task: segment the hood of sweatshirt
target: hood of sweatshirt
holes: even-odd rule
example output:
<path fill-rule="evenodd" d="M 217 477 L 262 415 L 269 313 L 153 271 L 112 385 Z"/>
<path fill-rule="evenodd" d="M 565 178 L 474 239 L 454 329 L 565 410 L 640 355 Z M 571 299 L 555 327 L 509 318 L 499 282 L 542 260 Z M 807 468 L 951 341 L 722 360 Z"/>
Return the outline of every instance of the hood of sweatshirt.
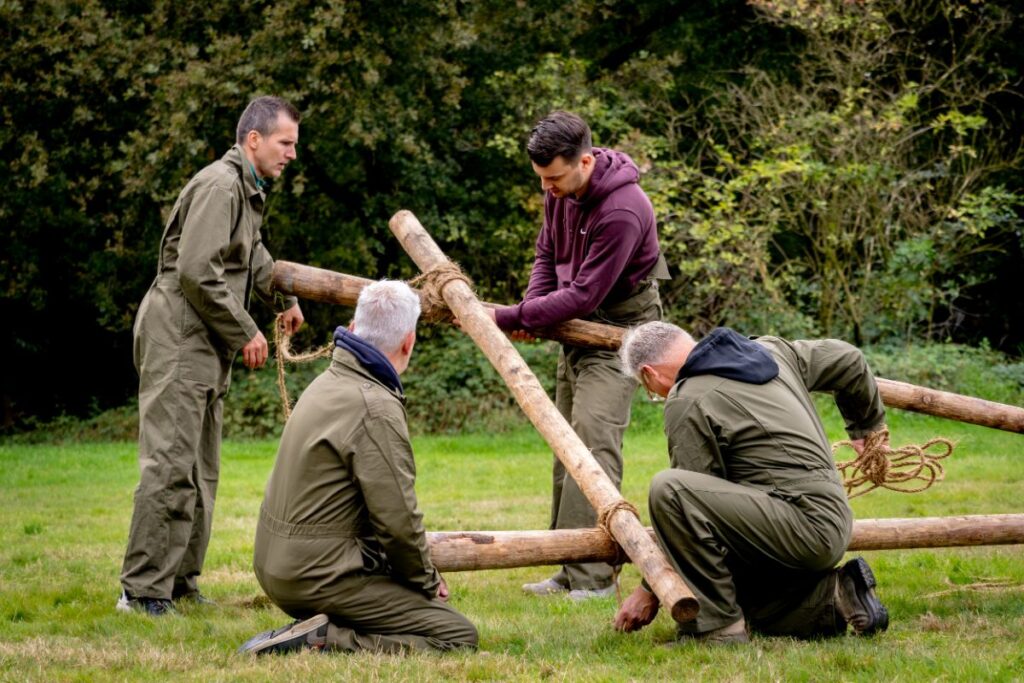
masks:
<path fill-rule="evenodd" d="M 376 348 L 343 326 L 338 326 L 334 332 L 334 345 L 353 354 L 363 367 L 379 381 L 392 390 L 402 394 L 403 390 L 398 374 L 389 360 Z"/>
<path fill-rule="evenodd" d="M 752 384 L 764 384 L 775 378 L 779 373 L 778 364 L 765 347 L 727 327 L 718 327 L 697 343 L 676 377 L 677 382 L 698 375 L 711 375 Z"/>
<path fill-rule="evenodd" d="M 625 185 L 638 183 L 639 177 L 639 169 L 629 155 L 612 149 L 594 147 L 592 151 L 595 157 L 595 168 L 591 175 L 587 191 L 582 198 L 578 199 L 570 195 L 570 201 L 579 203 L 584 208 L 599 203 L 613 191 Z"/>

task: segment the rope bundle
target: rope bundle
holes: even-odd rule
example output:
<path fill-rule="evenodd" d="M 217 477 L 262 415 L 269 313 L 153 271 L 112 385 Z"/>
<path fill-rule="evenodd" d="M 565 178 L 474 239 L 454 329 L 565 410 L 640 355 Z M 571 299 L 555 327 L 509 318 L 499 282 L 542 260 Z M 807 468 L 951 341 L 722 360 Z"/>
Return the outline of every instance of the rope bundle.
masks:
<path fill-rule="evenodd" d="M 889 431 L 886 426 L 866 436 L 862 453 L 855 459 L 837 463 L 836 467 L 843 477 L 848 497 L 853 498 L 880 487 L 904 493 L 922 492 L 935 483 L 944 479 L 945 473 L 943 466 L 939 461 L 951 455 L 954 449 L 954 442 L 938 436 L 921 445 L 906 445 L 894 450 L 889 446 Z M 935 445 L 945 446 L 945 453 L 929 454 L 924 452 Z M 832 448 L 834 454 L 843 446 L 853 447 L 852 441 L 836 442 Z M 916 480 L 922 484 L 914 486 Z"/>

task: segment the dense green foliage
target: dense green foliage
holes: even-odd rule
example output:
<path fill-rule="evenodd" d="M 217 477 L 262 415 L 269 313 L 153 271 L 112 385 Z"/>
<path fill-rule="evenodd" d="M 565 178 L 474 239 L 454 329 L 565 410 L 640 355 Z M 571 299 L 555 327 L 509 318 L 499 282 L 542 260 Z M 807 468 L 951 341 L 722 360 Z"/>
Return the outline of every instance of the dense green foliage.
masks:
<path fill-rule="evenodd" d="M 879 594 L 892 615 L 889 631 L 876 638 L 811 641 L 756 637 L 749 647 L 709 648 L 697 643 L 670 650 L 674 624 L 664 610 L 651 625 L 634 635 L 613 632 L 614 597 L 577 605 L 557 596 L 545 601 L 522 594 L 519 585 L 547 577 L 550 567 L 447 573 L 453 605 L 479 626 L 482 652 L 447 655 L 238 657 L 233 650 L 254 633 L 285 624 L 289 619 L 265 598 L 252 572 L 253 533 L 277 442 L 226 442 L 212 540 L 200 583 L 218 607 L 185 607 L 181 617 L 156 620 L 115 612 L 119 571 L 137 477 L 135 447 L 130 443 L 0 447 L 0 681 L 357 681 L 705 681 L 1016 681 L 1024 667 L 1024 601 L 1020 600 L 1024 576 L 1021 546 L 866 552 L 879 581 Z M 551 455 L 547 447 L 531 429 L 502 435 L 416 437 L 417 492 L 428 530 L 539 529 L 548 527 Z M 897 411 L 890 418 L 894 445 L 920 442 L 940 434 L 958 441 L 958 449 L 946 463 L 947 479 L 920 495 L 877 491 L 851 501 L 858 519 L 1019 512 L 1024 465 L 1017 435 Z M 626 435 L 623 492 L 648 523 L 645 494 L 652 475 L 667 465 L 666 447 L 658 426 L 645 418 L 635 421 Z M 842 420 L 833 407 L 825 418 L 830 438 L 842 438 Z M 634 566 L 626 565 L 621 580 L 627 594 L 640 582 Z"/>
<path fill-rule="evenodd" d="M 0 159 L 0 284 L 3 428 L 24 426 L 26 418 L 89 413 L 124 402 L 134 392 L 130 330 L 135 310 L 153 274 L 163 217 L 188 177 L 230 147 L 237 113 L 258 93 L 284 94 L 304 111 L 299 157 L 272 190 L 265 236 L 276 256 L 369 277 L 407 277 L 415 271 L 385 226 L 395 210 L 411 208 L 490 299 L 513 302 L 526 284 L 542 198 L 521 149 L 533 120 L 555 107 L 572 108 L 590 120 L 598 144 L 619 147 L 638 160 L 661 222 L 663 245 L 677 277 L 665 290 L 671 317 L 700 331 L 726 323 L 752 333 L 830 334 L 861 343 L 953 339 L 1019 353 L 1024 334 L 1020 171 L 1021 17 L 1009 0 L 935 2 L 767 0 L 529 2 L 410 0 L 386 4 L 353 2 L 0 0 Z M 310 304 L 301 346 L 324 339 L 344 312 Z M 448 374 L 453 387 L 487 389 L 487 379 Z"/>
<path fill-rule="evenodd" d="M 410 367 L 402 377 L 407 396 L 406 406 L 412 434 L 490 434 L 512 431 L 527 424 L 527 419 L 515 403 L 500 377 L 466 336 L 437 331 L 417 345 Z M 1011 360 L 997 351 L 963 345 L 934 343 L 909 346 L 869 346 L 864 351 L 876 376 L 1014 405 L 1024 405 L 1024 362 Z M 225 403 L 225 439 L 252 440 L 278 437 L 284 426 L 282 403 L 277 385 L 276 367 L 254 372 L 238 367 L 234 373 L 230 396 Z M 79 443 L 137 439 L 137 405 L 133 402 L 86 419 L 64 416 L 42 423 L 33 423 L 34 429 L 6 438 L 9 443 Z M 515 345 L 552 397 L 557 348 L 552 342 Z M 312 379 L 328 365 L 326 359 L 303 364 L 286 364 L 286 384 L 291 402 L 295 401 Z M 634 401 L 631 426 L 642 431 L 660 431 L 661 413 L 639 390 Z"/>

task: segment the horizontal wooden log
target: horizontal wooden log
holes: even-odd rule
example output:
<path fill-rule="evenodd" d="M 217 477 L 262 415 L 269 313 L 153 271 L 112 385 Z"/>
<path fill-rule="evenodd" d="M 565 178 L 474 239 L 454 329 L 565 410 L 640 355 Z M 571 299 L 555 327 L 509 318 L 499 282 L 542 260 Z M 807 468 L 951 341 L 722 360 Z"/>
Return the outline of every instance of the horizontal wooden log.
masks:
<path fill-rule="evenodd" d="M 583 562 L 629 562 L 628 558 L 611 537 L 599 528 L 541 531 L 471 531 L 429 532 L 428 537 L 432 559 L 439 571 L 445 572 L 555 565 Z M 855 521 L 849 551 L 856 551 L 1024 544 L 1024 514 L 999 514 L 944 517 L 872 519 Z"/>
<path fill-rule="evenodd" d="M 906 383 L 880 378 L 876 378 L 881 396 L 886 406 L 927 414 L 948 419 L 1024 434 L 1024 408 L 954 393 L 931 389 Z"/>
<path fill-rule="evenodd" d="M 1024 408 L 890 380 L 877 378 L 881 397 L 887 406 L 1018 433 L 1024 433 Z M 277 261 L 274 268 L 274 284 L 280 291 L 310 300 L 343 305 L 354 306 L 361 290 L 371 280 L 286 261 Z M 538 336 L 573 345 L 614 350 L 620 346 L 624 330 L 618 327 L 580 320 L 573 320 L 554 327 L 537 331 Z M 485 306 L 494 308 L 497 304 L 480 302 Z"/>
<path fill-rule="evenodd" d="M 308 300 L 354 307 L 361 290 L 373 280 L 287 261 L 276 261 L 273 272 L 274 287 L 282 292 Z M 622 328 L 581 320 L 573 320 L 538 332 L 541 337 L 573 345 L 614 350 L 620 347 L 622 336 Z M 487 302 L 480 302 L 484 307 L 497 308 L 501 305 Z"/>

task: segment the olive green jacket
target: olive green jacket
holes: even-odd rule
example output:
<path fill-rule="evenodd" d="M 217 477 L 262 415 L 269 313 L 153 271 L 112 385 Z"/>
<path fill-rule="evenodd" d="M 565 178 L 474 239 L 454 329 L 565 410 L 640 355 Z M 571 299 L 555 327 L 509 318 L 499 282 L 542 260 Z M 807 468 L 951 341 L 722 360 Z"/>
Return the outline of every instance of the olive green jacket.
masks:
<path fill-rule="evenodd" d="M 831 454 L 831 447 L 809 392 L 816 391 L 833 392 L 851 438 L 860 438 L 884 425 L 885 412 L 875 380 L 859 349 L 838 340 L 802 341 L 790 342 L 776 337 L 760 337 L 755 341 L 765 346 L 779 365 L 779 376 L 763 385 L 750 384 L 713 375 L 698 375 L 681 380 L 669 393 L 665 407 L 665 425 L 672 467 L 707 473 L 737 483 L 761 489 L 786 500 L 797 501 L 807 493 L 834 499 L 828 508 L 851 514 Z"/>
<path fill-rule="evenodd" d="M 311 383 L 299 400 L 285 428 L 274 467 L 266 489 L 255 540 L 254 567 L 263 586 L 286 586 L 287 596 L 270 596 L 291 601 L 315 598 L 318 589 L 353 573 L 385 574 L 433 599 L 441 579 L 432 563 L 414 488 L 415 465 L 407 428 L 403 397 L 378 381 L 346 350 L 335 348 L 331 366 Z"/>
<path fill-rule="evenodd" d="M 229 359 L 260 331 L 248 311 L 250 294 L 254 293 L 267 303 L 283 311 L 296 303 L 295 297 L 281 297 L 275 303 L 272 286 L 273 259 L 262 242 L 260 230 L 266 196 L 257 186 L 248 161 L 239 146 L 235 145 L 219 160 L 207 166 L 193 177 L 179 195 L 165 227 L 159 254 L 158 275 L 149 292 L 163 290 L 140 308 L 140 320 L 144 313 L 160 320 L 143 320 L 137 328 L 143 333 L 158 334 L 165 345 L 178 345 L 186 336 L 190 346 L 197 347 L 207 344 Z"/>

